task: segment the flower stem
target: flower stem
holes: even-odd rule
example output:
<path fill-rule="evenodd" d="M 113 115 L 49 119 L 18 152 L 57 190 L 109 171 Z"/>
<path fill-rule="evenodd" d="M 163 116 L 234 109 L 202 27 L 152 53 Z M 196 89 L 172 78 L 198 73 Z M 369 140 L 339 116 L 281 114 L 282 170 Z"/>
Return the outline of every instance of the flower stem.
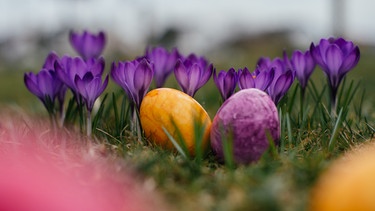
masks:
<path fill-rule="evenodd" d="M 50 113 L 49 115 L 52 127 L 52 128 L 55 132 L 57 128 L 56 123 L 56 116 L 54 114 Z"/>
<path fill-rule="evenodd" d="M 137 139 L 141 144 L 142 142 L 141 129 L 139 120 L 137 112 L 136 107 L 134 107 L 132 121 L 132 131 L 136 131 L 135 132 L 137 136 Z"/>
<path fill-rule="evenodd" d="M 303 122 L 304 112 L 304 108 L 305 92 L 305 88 L 301 86 L 300 85 L 301 90 L 300 88 L 300 109 L 301 119 L 301 123 Z"/>
<path fill-rule="evenodd" d="M 86 125 L 87 129 L 86 127 L 87 136 L 90 137 L 91 137 L 92 132 L 92 128 L 91 115 L 91 111 L 87 110 L 87 118 Z"/>
<path fill-rule="evenodd" d="M 63 104 L 60 104 L 59 113 L 60 118 L 59 119 L 59 126 L 60 128 L 64 126 L 65 116 L 66 114 L 65 113 Z"/>
<path fill-rule="evenodd" d="M 336 113 L 337 109 L 337 88 L 331 87 L 330 91 L 330 95 L 331 111 L 331 116 L 335 118 L 336 116 L 337 118 L 337 111 Z"/>

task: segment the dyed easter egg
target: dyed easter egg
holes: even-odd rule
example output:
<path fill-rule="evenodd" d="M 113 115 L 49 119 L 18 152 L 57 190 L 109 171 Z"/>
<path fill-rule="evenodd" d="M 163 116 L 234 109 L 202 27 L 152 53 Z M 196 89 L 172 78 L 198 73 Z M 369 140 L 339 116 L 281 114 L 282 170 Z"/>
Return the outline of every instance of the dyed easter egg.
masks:
<path fill-rule="evenodd" d="M 224 159 L 223 150 L 224 141 L 232 141 L 234 160 L 238 163 L 245 164 L 253 162 L 258 160 L 269 146 L 269 141 L 266 135 L 266 131 L 269 131 L 275 143 L 278 144 L 280 133 L 280 129 L 277 109 L 274 103 L 266 93 L 257 89 L 243 89 L 233 95 L 222 104 L 214 118 L 211 128 L 211 145 L 220 160 Z"/>
<path fill-rule="evenodd" d="M 330 211 L 334 210 L 347 211 L 359 210 L 364 211 L 371 211 L 375 210 L 375 184 L 374 180 L 375 176 L 375 146 L 373 140 L 371 144 L 367 144 L 363 146 L 350 151 L 340 158 L 332 163 L 321 175 L 312 189 L 311 194 L 309 210 L 316 211 Z"/>
<path fill-rule="evenodd" d="M 140 111 L 140 118 L 141 124 L 147 138 L 156 144 L 169 149 L 174 149 L 174 146 L 163 129 L 164 128 L 172 135 L 175 140 L 183 140 L 191 155 L 194 155 L 196 143 L 201 142 L 203 149 L 206 149 L 209 143 L 211 120 L 209 116 L 202 106 L 194 99 L 181 91 L 169 88 L 158 88 L 160 89 L 155 89 L 146 94 L 141 104 Z M 203 135 L 203 140 L 195 140 L 195 127 L 202 129 Z"/>

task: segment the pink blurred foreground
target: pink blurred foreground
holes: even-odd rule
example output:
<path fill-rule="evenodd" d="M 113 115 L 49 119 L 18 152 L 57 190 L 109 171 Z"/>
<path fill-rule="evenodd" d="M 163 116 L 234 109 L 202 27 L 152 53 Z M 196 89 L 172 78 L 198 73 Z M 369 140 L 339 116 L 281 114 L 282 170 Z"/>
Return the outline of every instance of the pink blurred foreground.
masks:
<path fill-rule="evenodd" d="M 0 210 L 7 211 L 78 211 L 88 210 L 92 211 L 143 210 L 166 210 L 166 206 L 158 195 L 149 187 L 134 179 L 136 175 L 124 167 L 123 163 L 109 154 L 102 145 L 94 143 L 68 131 L 54 132 L 44 123 L 25 117 L 10 115 L 5 115 L 0 113 Z"/>

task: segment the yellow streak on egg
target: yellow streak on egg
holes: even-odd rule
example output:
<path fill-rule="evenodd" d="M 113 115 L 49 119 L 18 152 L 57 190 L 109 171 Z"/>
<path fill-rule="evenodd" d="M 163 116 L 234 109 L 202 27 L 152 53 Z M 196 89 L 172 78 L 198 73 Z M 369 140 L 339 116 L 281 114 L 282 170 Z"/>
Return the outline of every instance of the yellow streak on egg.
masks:
<path fill-rule="evenodd" d="M 169 88 L 159 88 L 151 91 L 144 97 L 140 109 L 140 118 L 141 124 L 147 138 L 154 142 L 156 144 L 169 149 L 174 149 L 173 145 L 163 130 L 163 127 L 178 141 L 178 134 L 177 129 L 179 130 L 185 143 L 188 148 L 191 155 L 194 155 L 196 142 L 195 137 L 194 124 L 199 124 L 205 127 L 202 146 L 205 150 L 209 143 L 209 137 L 211 124 L 211 120 L 209 116 L 202 106 L 198 102 L 188 95 L 180 91 Z"/>

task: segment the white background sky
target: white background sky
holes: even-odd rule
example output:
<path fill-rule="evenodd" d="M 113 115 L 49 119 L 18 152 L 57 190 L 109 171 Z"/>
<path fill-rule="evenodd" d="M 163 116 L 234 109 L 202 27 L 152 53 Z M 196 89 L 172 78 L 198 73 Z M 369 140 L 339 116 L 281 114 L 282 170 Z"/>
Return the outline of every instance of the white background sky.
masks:
<path fill-rule="evenodd" d="M 207 44 L 212 44 L 239 31 L 246 31 L 250 33 L 258 33 L 263 31 L 286 27 L 295 29 L 300 32 L 302 38 L 313 41 L 332 35 L 332 0 L 206 0 L 77 0 L 0 0 L 0 42 L 10 36 L 21 36 L 36 30 L 48 33 L 53 32 L 64 26 L 76 29 L 103 30 L 108 32 L 115 33 L 127 42 L 137 45 L 144 43 L 147 33 L 160 33 L 169 25 L 181 26 L 186 31 L 181 41 L 194 48 Z M 375 43 L 375 0 L 341 0 L 346 2 L 344 24 L 347 39 Z"/>

